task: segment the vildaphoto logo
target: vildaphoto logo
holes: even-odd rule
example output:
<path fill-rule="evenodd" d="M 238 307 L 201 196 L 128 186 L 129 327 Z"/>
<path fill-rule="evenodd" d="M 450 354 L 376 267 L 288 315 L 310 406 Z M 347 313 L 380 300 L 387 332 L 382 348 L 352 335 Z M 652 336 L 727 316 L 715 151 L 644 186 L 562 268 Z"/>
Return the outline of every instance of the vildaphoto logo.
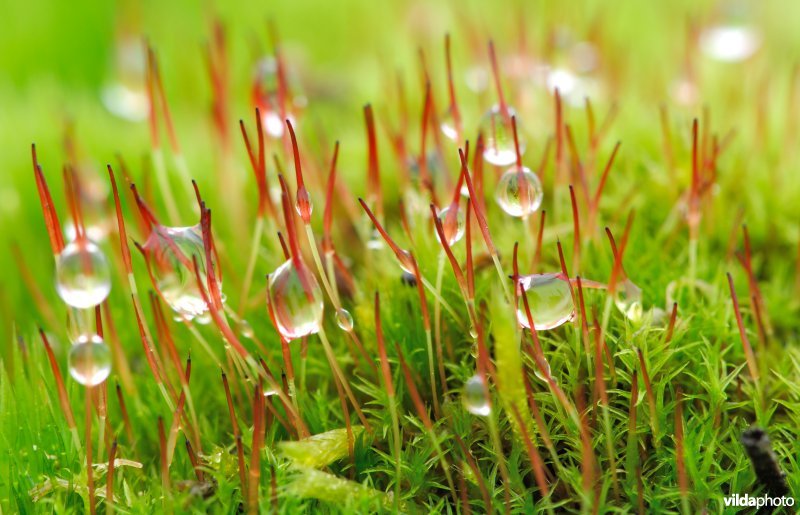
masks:
<path fill-rule="evenodd" d="M 780 496 L 772 497 L 767 494 L 759 496 L 752 496 L 748 494 L 741 495 L 739 494 L 735 494 L 724 497 L 724 505 L 727 507 L 754 507 L 758 508 L 769 507 L 789 507 L 794 506 L 795 502 L 794 498 L 790 496 Z"/>

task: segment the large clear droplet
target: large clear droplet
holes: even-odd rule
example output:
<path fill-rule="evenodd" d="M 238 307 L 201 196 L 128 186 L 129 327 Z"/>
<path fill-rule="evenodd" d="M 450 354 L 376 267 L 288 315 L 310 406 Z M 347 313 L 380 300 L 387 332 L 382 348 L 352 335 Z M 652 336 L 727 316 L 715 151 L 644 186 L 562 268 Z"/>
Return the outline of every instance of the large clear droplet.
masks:
<path fill-rule="evenodd" d="M 110 373 L 112 357 L 108 347 L 99 335 L 80 335 L 71 347 L 68 358 L 69 373 L 79 383 L 86 386 L 95 386 L 105 381 Z"/>
<path fill-rule="evenodd" d="M 457 206 L 449 206 L 438 211 L 438 218 L 442 225 L 443 232 L 449 246 L 452 246 L 464 237 L 466 226 L 465 217 L 462 210 Z M 439 240 L 438 230 L 435 234 L 438 242 Z M 453 208 L 455 211 L 453 214 Z"/>
<path fill-rule="evenodd" d="M 545 274 L 534 274 L 520 277 L 519 282 L 527 299 L 536 330 L 547 330 L 555 328 L 573 319 L 575 315 L 575 308 L 569 284 L 567 280 L 563 278 L 560 273 L 547 273 Z M 520 324 L 526 328 L 530 328 L 522 296 L 520 296 L 517 308 L 517 317 Z"/>
<path fill-rule="evenodd" d="M 352 332 L 354 324 L 353 318 L 349 311 L 341 307 L 336 313 L 336 322 L 339 328 L 347 332 Z"/>
<path fill-rule="evenodd" d="M 269 276 L 268 287 L 269 300 L 278 330 L 285 339 L 292 340 L 318 332 L 323 318 L 323 297 L 318 283 L 316 279 L 302 262 L 299 272 L 291 260 L 287 260 Z M 301 280 L 301 272 L 305 281 Z"/>
<path fill-rule="evenodd" d="M 108 295 L 111 289 L 111 272 L 106 256 L 98 246 L 92 242 L 87 240 L 83 241 L 77 240 L 66 245 L 56 260 L 56 289 L 59 295 L 65 303 L 73 307 L 83 309 L 94 307 L 102 302 Z"/>
<path fill-rule="evenodd" d="M 465 382 L 462 392 L 462 402 L 465 408 L 469 413 L 480 416 L 488 416 L 491 412 L 491 407 L 486 395 L 485 384 L 483 378 L 478 375 L 474 375 Z"/>
<path fill-rule="evenodd" d="M 635 324 L 641 321 L 643 315 L 642 294 L 642 290 L 628 278 L 618 284 L 614 296 L 614 301 L 616 306 L 624 315 L 628 319 Z"/>
<path fill-rule="evenodd" d="M 177 315 L 184 320 L 196 320 L 200 323 L 211 321 L 207 316 L 208 308 L 199 288 L 193 266 L 196 259 L 204 287 L 208 293 L 205 252 L 202 231 L 199 225 L 185 227 L 155 227 L 145 245 L 150 261 L 150 267 L 161 295 Z"/>
<path fill-rule="evenodd" d="M 517 158 L 511 119 L 516 114 L 512 108 L 507 107 L 507 113 L 503 113 L 499 105 L 495 105 L 481 118 L 480 129 L 483 134 L 485 145 L 483 155 L 486 161 L 497 166 L 506 166 L 515 162 Z M 520 131 L 520 123 L 517 117 L 518 138 L 521 155 L 525 153 L 525 140 Z"/>
<path fill-rule="evenodd" d="M 496 187 L 495 198 L 498 204 L 507 214 L 517 217 L 525 217 L 536 211 L 541 205 L 543 197 L 543 188 L 538 176 L 528 168 L 523 166 L 521 172 L 518 166 L 514 165 L 502 175 Z"/>

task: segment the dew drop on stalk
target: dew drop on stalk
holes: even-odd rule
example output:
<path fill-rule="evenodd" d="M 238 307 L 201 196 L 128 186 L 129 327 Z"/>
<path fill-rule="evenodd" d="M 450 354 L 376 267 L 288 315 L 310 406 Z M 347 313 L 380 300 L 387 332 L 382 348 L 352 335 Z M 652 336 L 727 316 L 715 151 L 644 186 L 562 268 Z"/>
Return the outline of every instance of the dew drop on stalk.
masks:
<path fill-rule="evenodd" d="M 268 288 L 268 300 L 273 311 L 275 322 L 280 333 L 286 340 L 292 340 L 318 332 L 322 322 L 324 305 L 321 289 L 316 279 L 302 263 L 299 273 L 290 258 L 269 275 Z M 305 277 L 306 287 L 301 279 L 300 273 Z"/>
<path fill-rule="evenodd" d="M 254 339 L 254 332 L 252 327 L 250 323 L 245 319 L 241 319 L 237 324 L 238 330 L 241 336 L 248 339 Z"/>
<path fill-rule="evenodd" d="M 144 48 L 141 41 L 135 37 L 122 38 L 116 45 L 114 61 L 114 80 L 104 87 L 101 94 L 103 103 L 111 113 L 121 118 L 134 122 L 142 121 L 147 118 L 149 106 L 146 88 L 146 58 Z"/>
<path fill-rule="evenodd" d="M 101 337 L 95 334 L 87 335 L 80 335 L 71 347 L 68 357 L 68 367 L 70 375 L 79 383 L 86 386 L 95 386 L 105 381 L 110 373 L 112 357 L 109 349 Z"/>
<path fill-rule="evenodd" d="M 73 307 L 83 309 L 94 307 L 102 302 L 109 294 L 111 287 L 111 273 L 108 261 L 102 250 L 94 243 L 88 240 L 78 240 L 67 244 L 59 255 L 56 261 L 56 289 L 59 295 L 65 303 Z"/>
<path fill-rule="evenodd" d="M 528 168 L 523 166 L 520 174 L 518 165 L 514 165 L 502 175 L 496 187 L 495 198 L 498 204 L 507 214 L 517 217 L 525 217 L 533 213 L 540 207 L 543 197 L 543 188 L 538 176 Z"/>
<path fill-rule="evenodd" d="M 367 248 L 374 250 L 378 250 L 383 248 L 384 244 L 383 240 L 380 234 L 377 230 L 378 229 L 374 229 L 370 232 L 370 236 L 367 242 Z"/>
<path fill-rule="evenodd" d="M 208 291 L 205 251 L 201 229 L 199 225 L 183 227 L 155 227 L 144 246 L 150 259 L 150 268 L 159 291 L 167 303 L 181 320 L 192 320 L 205 325 L 211 320 L 208 314 L 208 308 L 199 289 L 193 267 L 193 260 L 196 258 L 204 288 Z"/>
<path fill-rule="evenodd" d="M 349 311 L 343 308 L 339 308 L 336 313 L 336 322 L 339 328 L 347 332 L 352 332 L 354 324 L 353 318 Z"/>
<path fill-rule="evenodd" d="M 560 273 L 547 273 L 543 274 L 534 274 L 520 277 L 519 282 L 527 299 L 536 330 L 547 330 L 552 329 L 572 320 L 575 316 L 575 308 L 568 281 L 562 277 Z M 517 317 L 520 324 L 524 327 L 530 329 L 530 326 L 522 297 L 520 296 L 517 308 Z"/>
<path fill-rule="evenodd" d="M 458 137 L 458 131 L 457 131 L 452 109 L 448 108 L 439 118 L 440 125 L 440 129 L 445 136 L 452 141 L 457 141 Z"/>
<path fill-rule="evenodd" d="M 484 136 L 485 145 L 483 155 L 486 161 L 497 166 L 506 166 L 515 162 L 517 158 L 511 122 L 511 117 L 515 116 L 514 110 L 508 106 L 507 113 L 503 113 L 499 105 L 495 105 L 481 118 L 480 129 Z M 525 143 L 523 134 L 518 134 L 520 150 L 520 155 L 525 153 Z M 519 118 L 517 122 L 519 127 Z"/>
<path fill-rule="evenodd" d="M 626 318 L 635 323 L 641 321 L 643 315 L 642 294 L 642 290 L 629 279 L 619 282 L 614 295 L 614 302 L 618 309 L 623 313 Z"/>
<path fill-rule="evenodd" d="M 465 217 L 463 211 L 457 207 L 449 206 L 438 211 L 438 217 L 442 225 L 443 231 L 449 246 L 452 246 L 462 239 L 465 233 L 466 226 Z M 448 216 L 451 212 L 451 208 L 455 210 L 455 216 Z M 435 234 L 438 242 L 439 236 L 437 231 Z"/>
<path fill-rule="evenodd" d="M 473 415 L 484 416 L 488 416 L 491 412 L 491 406 L 486 396 L 484 379 L 478 375 L 474 375 L 466 381 L 462 390 L 462 402 L 466 410 Z"/>

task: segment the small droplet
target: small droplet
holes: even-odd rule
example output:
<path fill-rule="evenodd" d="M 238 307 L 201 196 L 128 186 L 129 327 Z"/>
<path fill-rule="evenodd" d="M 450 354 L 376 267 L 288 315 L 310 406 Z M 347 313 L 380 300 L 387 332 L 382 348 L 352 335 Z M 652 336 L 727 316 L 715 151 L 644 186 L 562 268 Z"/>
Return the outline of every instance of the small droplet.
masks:
<path fill-rule="evenodd" d="M 534 274 L 520 277 L 519 282 L 527 299 L 536 330 L 547 330 L 555 328 L 573 319 L 575 315 L 575 308 L 568 281 L 561 277 L 561 273 L 548 273 L 544 274 Z M 520 324 L 526 328 L 530 327 L 521 295 L 517 307 L 517 317 Z"/>
<path fill-rule="evenodd" d="M 417 284 L 416 276 L 404 270 L 401 275 L 401 281 L 405 286 L 415 287 Z"/>
<path fill-rule="evenodd" d="M 263 396 L 266 397 L 270 397 L 278 394 L 278 390 L 272 387 L 265 383 L 263 387 Z"/>
<path fill-rule="evenodd" d="M 249 339 L 253 339 L 254 335 L 253 329 L 250 323 L 246 319 L 241 319 L 238 323 L 238 330 L 242 337 Z"/>
<path fill-rule="evenodd" d="M 208 311 L 208 307 L 197 284 L 197 279 L 193 269 L 193 259 L 197 260 L 204 287 L 208 292 L 205 252 L 202 233 L 199 225 L 185 227 L 155 227 L 144 246 L 148 256 L 150 268 L 159 290 L 165 300 L 181 320 L 193 320 L 200 324 L 208 324 L 211 320 Z"/>
<path fill-rule="evenodd" d="M 448 243 L 451 247 L 463 238 L 466 226 L 465 217 L 463 211 L 456 206 L 449 206 L 438 211 L 438 218 L 442 225 L 443 232 Z M 439 236 L 437 231 L 435 233 L 438 242 Z M 451 215 L 453 209 L 455 209 L 455 213 Z"/>
<path fill-rule="evenodd" d="M 377 229 L 373 229 L 370 234 L 370 236 L 367 242 L 367 248 L 374 250 L 378 250 L 384 247 L 384 243 L 382 238 L 380 234 Z"/>
<path fill-rule="evenodd" d="M 744 25 L 715 26 L 706 30 L 700 35 L 700 47 L 705 54 L 713 59 L 724 62 L 737 62 L 745 60 L 752 56 L 758 49 L 761 43 L 760 35 L 753 29 Z"/>
<path fill-rule="evenodd" d="M 292 340 L 318 332 L 322 321 L 324 307 L 322 295 L 319 284 L 314 276 L 302 261 L 299 272 L 291 259 L 285 262 L 269 276 L 268 289 L 269 300 L 277 327 L 282 336 L 288 340 Z"/>
<path fill-rule="evenodd" d="M 495 105 L 482 117 L 480 129 L 485 139 L 485 145 L 483 155 L 486 161 L 497 166 L 506 166 L 515 162 L 517 158 L 511 122 L 511 118 L 515 116 L 515 111 L 511 108 L 507 107 L 507 113 L 503 113 L 499 105 Z M 525 154 L 525 139 L 519 128 L 520 122 L 517 117 L 518 135 L 520 153 Z"/>
<path fill-rule="evenodd" d="M 94 334 L 90 335 L 81 335 L 71 347 L 68 358 L 69 370 L 70 375 L 79 383 L 86 386 L 95 386 L 105 381 L 111 370 L 112 355 L 108 347 L 100 336 Z"/>
<path fill-rule="evenodd" d="M 518 166 L 514 165 L 501 176 L 495 191 L 495 198 L 498 204 L 507 214 L 517 217 L 525 217 L 533 213 L 540 207 L 543 197 L 542 185 L 537 175 L 528 168 L 523 166 L 521 173 Z"/>
<path fill-rule="evenodd" d="M 347 332 L 352 332 L 354 323 L 353 318 L 349 311 L 341 307 L 336 313 L 336 322 L 339 328 Z"/>
<path fill-rule="evenodd" d="M 442 132 L 446 137 L 452 141 L 457 141 L 458 137 L 458 133 L 452 111 L 453 110 L 448 108 L 439 118 L 440 124 L 440 128 Z"/>
<path fill-rule="evenodd" d="M 469 332 L 470 336 L 474 339 L 477 339 L 478 335 L 477 329 L 473 323 L 470 323 L 469 328 Z"/>
<path fill-rule="evenodd" d="M 88 241 L 74 241 L 65 246 L 56 261 L 56 288 L 59 295 L 65 303 L 73 307 L 83 309 L 94 307 L 102 302 L 108 295 L 111 289 L 111 272 L 106 256 L 98 246 L 92 242 Z"/>
<path fill-rule="evenodd" d="M 614 297 L 614 302 L 617 307 L 624 315 L 628 319 L 633 323 L 637 323 L 641 321 L 643 315 L 642 294 L 642 290 L 629 279 L 626 279 L 617 285 Z"/>
<path fill-rule="evenodd" d="M 491 412 L 491 407 L 486 395 L 485 384 L 483 378 L 478 375 L 474 375 L 465 382 L 462 392 L 462 402 L 466 410 L 473 415 L 484 416 L 488 416 Z"/>

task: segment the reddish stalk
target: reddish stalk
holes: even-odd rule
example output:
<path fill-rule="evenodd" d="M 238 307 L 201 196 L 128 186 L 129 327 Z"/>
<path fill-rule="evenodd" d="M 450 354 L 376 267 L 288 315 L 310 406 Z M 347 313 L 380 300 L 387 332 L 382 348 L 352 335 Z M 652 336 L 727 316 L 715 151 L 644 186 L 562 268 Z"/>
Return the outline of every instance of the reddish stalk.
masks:
<path fill-rule="evenodd" d="M 64 247 L 63 233 L 54 204 L 41 167 L 38 162 L 35 144 L 32 144 L 31 149 L 33 166 L 37 189 L 48 234 L 53 255 L 56 256 L 60 254 Z"/>
<path fill-rule="evenodd" d="M 668 325 L 665 338 L 665 343 L 669 343 L 671 341 L 676 323 L 678 306 L 677 302 L 674 302 L 672 308 Z"/>
<path fill-rule="evenodd" d="M 751 376 L 758 386 L 760 377 L 756 358 L 754 352 L 747 336 L 746 331 L 740 311 L 739 304 L 731 274 L 726 273 L 728 281 L 737 324 L 746 359 Z"/>
<path fill-rule="evenodd" d="M 131 423 L 129 417 L 128 412 L 121 389 L 118 382 L 115 387 L 118 402 L 123 421 L 123 425 L 125 429 L 129 442 L 132 447 L 135 445 L 135 441 Z"/>
<path fill-rule="evenodd" d="M 449 110 L 453 119 L 455 132 L 456 134 L 455 141 L 459 142 L 462 141 L 462 135 L 463 133 L 461 117 L 457 102 L 453 74 L 451 54 L 451 42 L 450 35 L 448 32 L 445 36 L 445 52 L 447 75 L 449 101 L 450 103 Z"/>
<path fill-rule="evenodd" d="M 580 221 L 578 212 L 578 208 L 573 186 L 569 184 L 569 189 L 572 209 L 573 221 L 573 269 L 577 274 L 580 269 L 581 246 L 580 229 Z"/>
<path fill-rule="evenodd" d="M 268 215 L 273 219 L 277 219 L 277 213 L 269 192 L 269 187 L 266 169 L 265 146 L 265 137 L 263 131 L 263 126 L 262 117 L 259 108 L 255 107 L 256 127 L 256 135 L 258 139 L 258 148 L 257 153 L 254 151 L 245 127 L 243 120 L 239 120 L 240 128 L 254 176 L 256 181 L 258 192 L 258 216 L 261 217 Z"/>
<path fill-rule="evenodd" d="M 507 121 L 509 121 L 510 115 L 509 109 L 504 96 L 501 83 L 501 76 L 495 50 L 494 44 L 491 39 L 488 44 L 489 57 L 495 86 L 498 97 L 498 105 L 503 118 Z"/>
<path fill-rule="evenodd" d="M 368 103 L 364 108 L 364 112 L 368 143 L 368 169 L 367 182 L 368 198 L 373 205 L 378 216 L 378 219 L 383 220 L 383 203 L 380 177 L 377 141 L 372 106 Z"/>
<path fill-rule="evenodd" d="M 73 433 L 76 433 L 77 429 L 73 413 L 69 401 L 62 376 L 54 353 L 47 337 L 43 329 L 39 327 L 39 335 L 44 345 L 55 381 L 62 411 L 63 412 L 68 426 Z M 80 448 L 80 444 L 77 442 L 76 448 Z"/>
<path fill-rule="evenodd" d="M 264 435 L 263 429 L 264 419 L 264 405 L 263 396 L 260 384 L 257 384 L 254 392 L 252 405 L 253 415 L 253 431 L 251 453 L 249 471 L 249 480 L 247 492 L 247 505 L 248 513 L 256 515 L 259 511 L 259 490 L 261 459 L 261 449 L 263 445 Z"/>
<path fill-rule="evenodd" d="M 501 280 L 505 298 L 510 302 L 512 298 L 508 291 L 508 288 L 506 283 L 507 277 L 503 271 L 499 260 L 499 256 L 490 234 L 486 217 L 479 201 L 473 207 L 475 211 L 475 215 L 485 243 L 488 251 L 491 255 L 496 268 Z M 461 163 L 461 173 L 464 177 L 471 198 L 475 199 L 482 198 L 477 195 L 468 169 L 466 156 L 463 150 L 459 148 L 459 155 Z"/>
<path fill-rule="evenodd" d="M 326 196 L 323 220 L 323 232 L 322 245 L 323 251 L 327 253 L 334 251 L 332 237 L 333 207 L 333 198 L 334 188 L 336 181 L 337 165 L 339 150 L 339 141 L 335 141 L 334 150 L 329 172 L 326 189 Z M 330 279 L 336 280 L 335 276 Z"/>
<path fill-rule="evenodd" d="M 233 402 L 226 374 L 222 371 L 222 380 L 224 388 L 235 441 L 236 442 L 238 463 L 239 476 L 243 497 L 247 487 L 243 447 L 238 422 L 235 414 Z"/>
<path fill-rule="evenodd" d="M 640 479 L 639 448 L 637 428 L 637 411 L 636 404 L 638 400 L 638 372 L 635 368 L 632 373 L 629 408 L 629 417 L 627 441 L 626 466 L 626 473 L 629 483 L 639 483 Z M 643 513 L 643 500 L 640 492 L 637 499 L 639 506 L 639 513 Z"/>
<path fill-rule="evenodd" d="M 545 474 L 543 462 L 541 457 L 532 440 L 525 423 L 516 405 L 511 405 L 512 413 L 521 431 L 528 455 L 532 465 L 532 470 L 541 495 L 546 498 L 549 494 L 549 488 Z"/>
<path fill-rule="evenodd" d="M 212 26 L 212 38 L 206 49 L 206 60 L 212 91 L 212 119 L 224 153 L 228 153 L 230 147 L 229 112 L 228 92 L 229 88 L 229 69 L 227 55 L 226 33 L 223 26 L 219 19 L 215 19 Z"/>
<path fill-rule="evenodd" d="M 640 348 L 636 348 L 637 352 L 643 381 L 645 386 L 646 396 L 648 400 L 650 416 L 650 421 L 653 432 L 653 437 L 656 447 L 658 447 L 660 442 L 659 426 L 658 421 L 656 401 L 650 378 L 642 351 Z"/>
<path fill-rule="evenodd" d="M 579 418 L 580 422 L 578 425 L 580 435 L 581 453 L 582 458 L 581 461 L 582 486 L 585 498 L 584 502 L 589 502 L 596 506 L 596 494 L 594 491 L 594 486 L 596 479 L 596 466 L 591 437 L 591 433 L 588 420 L 588 415 L 585 409 L 583 398 L 583 388 L 579 385 L 577 395 L 577 409 L 580 414 Z"/>
<path fill-rule="evenodd" d="M 554 93 L 555 103 L 555 125 L 556 151 L 555 158 L 556 172 L 554 175 L 554 184 L 557 186 L 565 182 L 564 174 L 566 173 L 564 144 L 565 134 L 564 134 L 563 109 L 560 92 L 557 88 Z"/>
<path fill-rule="evenodd" d="M 469 449 L 461 438 L 456 434 L 452 434 L 461 449 L 467 463 L 473 474 L 473 476 L 476 480 L 484 502 L 484 508 L 487 512 L 491 511 L 491 507 L 493 506 L 487 485 L 478 467 L 474 457 Z"/>
<path fill-rule="evenodd" d="M 190 439 L 185 439 L 185 445 L 189 459 L 191 463 L 196 476 L 198 482 L 203 482 L 203 474 L 199 460 L 199 458 L 195 452 L 189 440 Z"/>
<path fill-rule="evenodd" d="M 765 347 L 768 343 L 769 323 L 766 314 L 766 310 L 763 309 L 764 303 L 763 296 L 755 276 L 752 264 L 752 255 L 749 234 L 746 223 L 742 226 L 744 241 L 744 252 L 743 256 L 737 255 L 747 274 L 749 291 L 761 342 Z"/>
<path fill-rule="evenodd" d="M 588 226 L 593 236 L 596 229 L 595 225 L 599 211 L 601 197 L 603 192 L 613 163 L 622 143 L 618 141 L 615 146 L 604 168 L 593 197 L 589 203 Z"/>
<path fill-rule="evenodd" d="M 47 321 L 48 325 L 52 328 L 59 327 L 60 323 L 54 312 L 53 308 L 45 297 L 41 289 L 38 285 L 20 249 L 19 244 L 13 240 L 10 246 L 11 252 L 26 288 L 31 295 L 38 310 Z"/>
<path fill-rule="evenodd" d="M 296 208 L 304 224 L 308 225 L 311 220 L 311 212 L 313 208 L 308 191 L 306 189 L 302 171 L 301 161 L 296 136 L 291 121 L 287 118 L 286 123 L 291 139 L 295 168 L 297 185 L 296 200 Z"/>

